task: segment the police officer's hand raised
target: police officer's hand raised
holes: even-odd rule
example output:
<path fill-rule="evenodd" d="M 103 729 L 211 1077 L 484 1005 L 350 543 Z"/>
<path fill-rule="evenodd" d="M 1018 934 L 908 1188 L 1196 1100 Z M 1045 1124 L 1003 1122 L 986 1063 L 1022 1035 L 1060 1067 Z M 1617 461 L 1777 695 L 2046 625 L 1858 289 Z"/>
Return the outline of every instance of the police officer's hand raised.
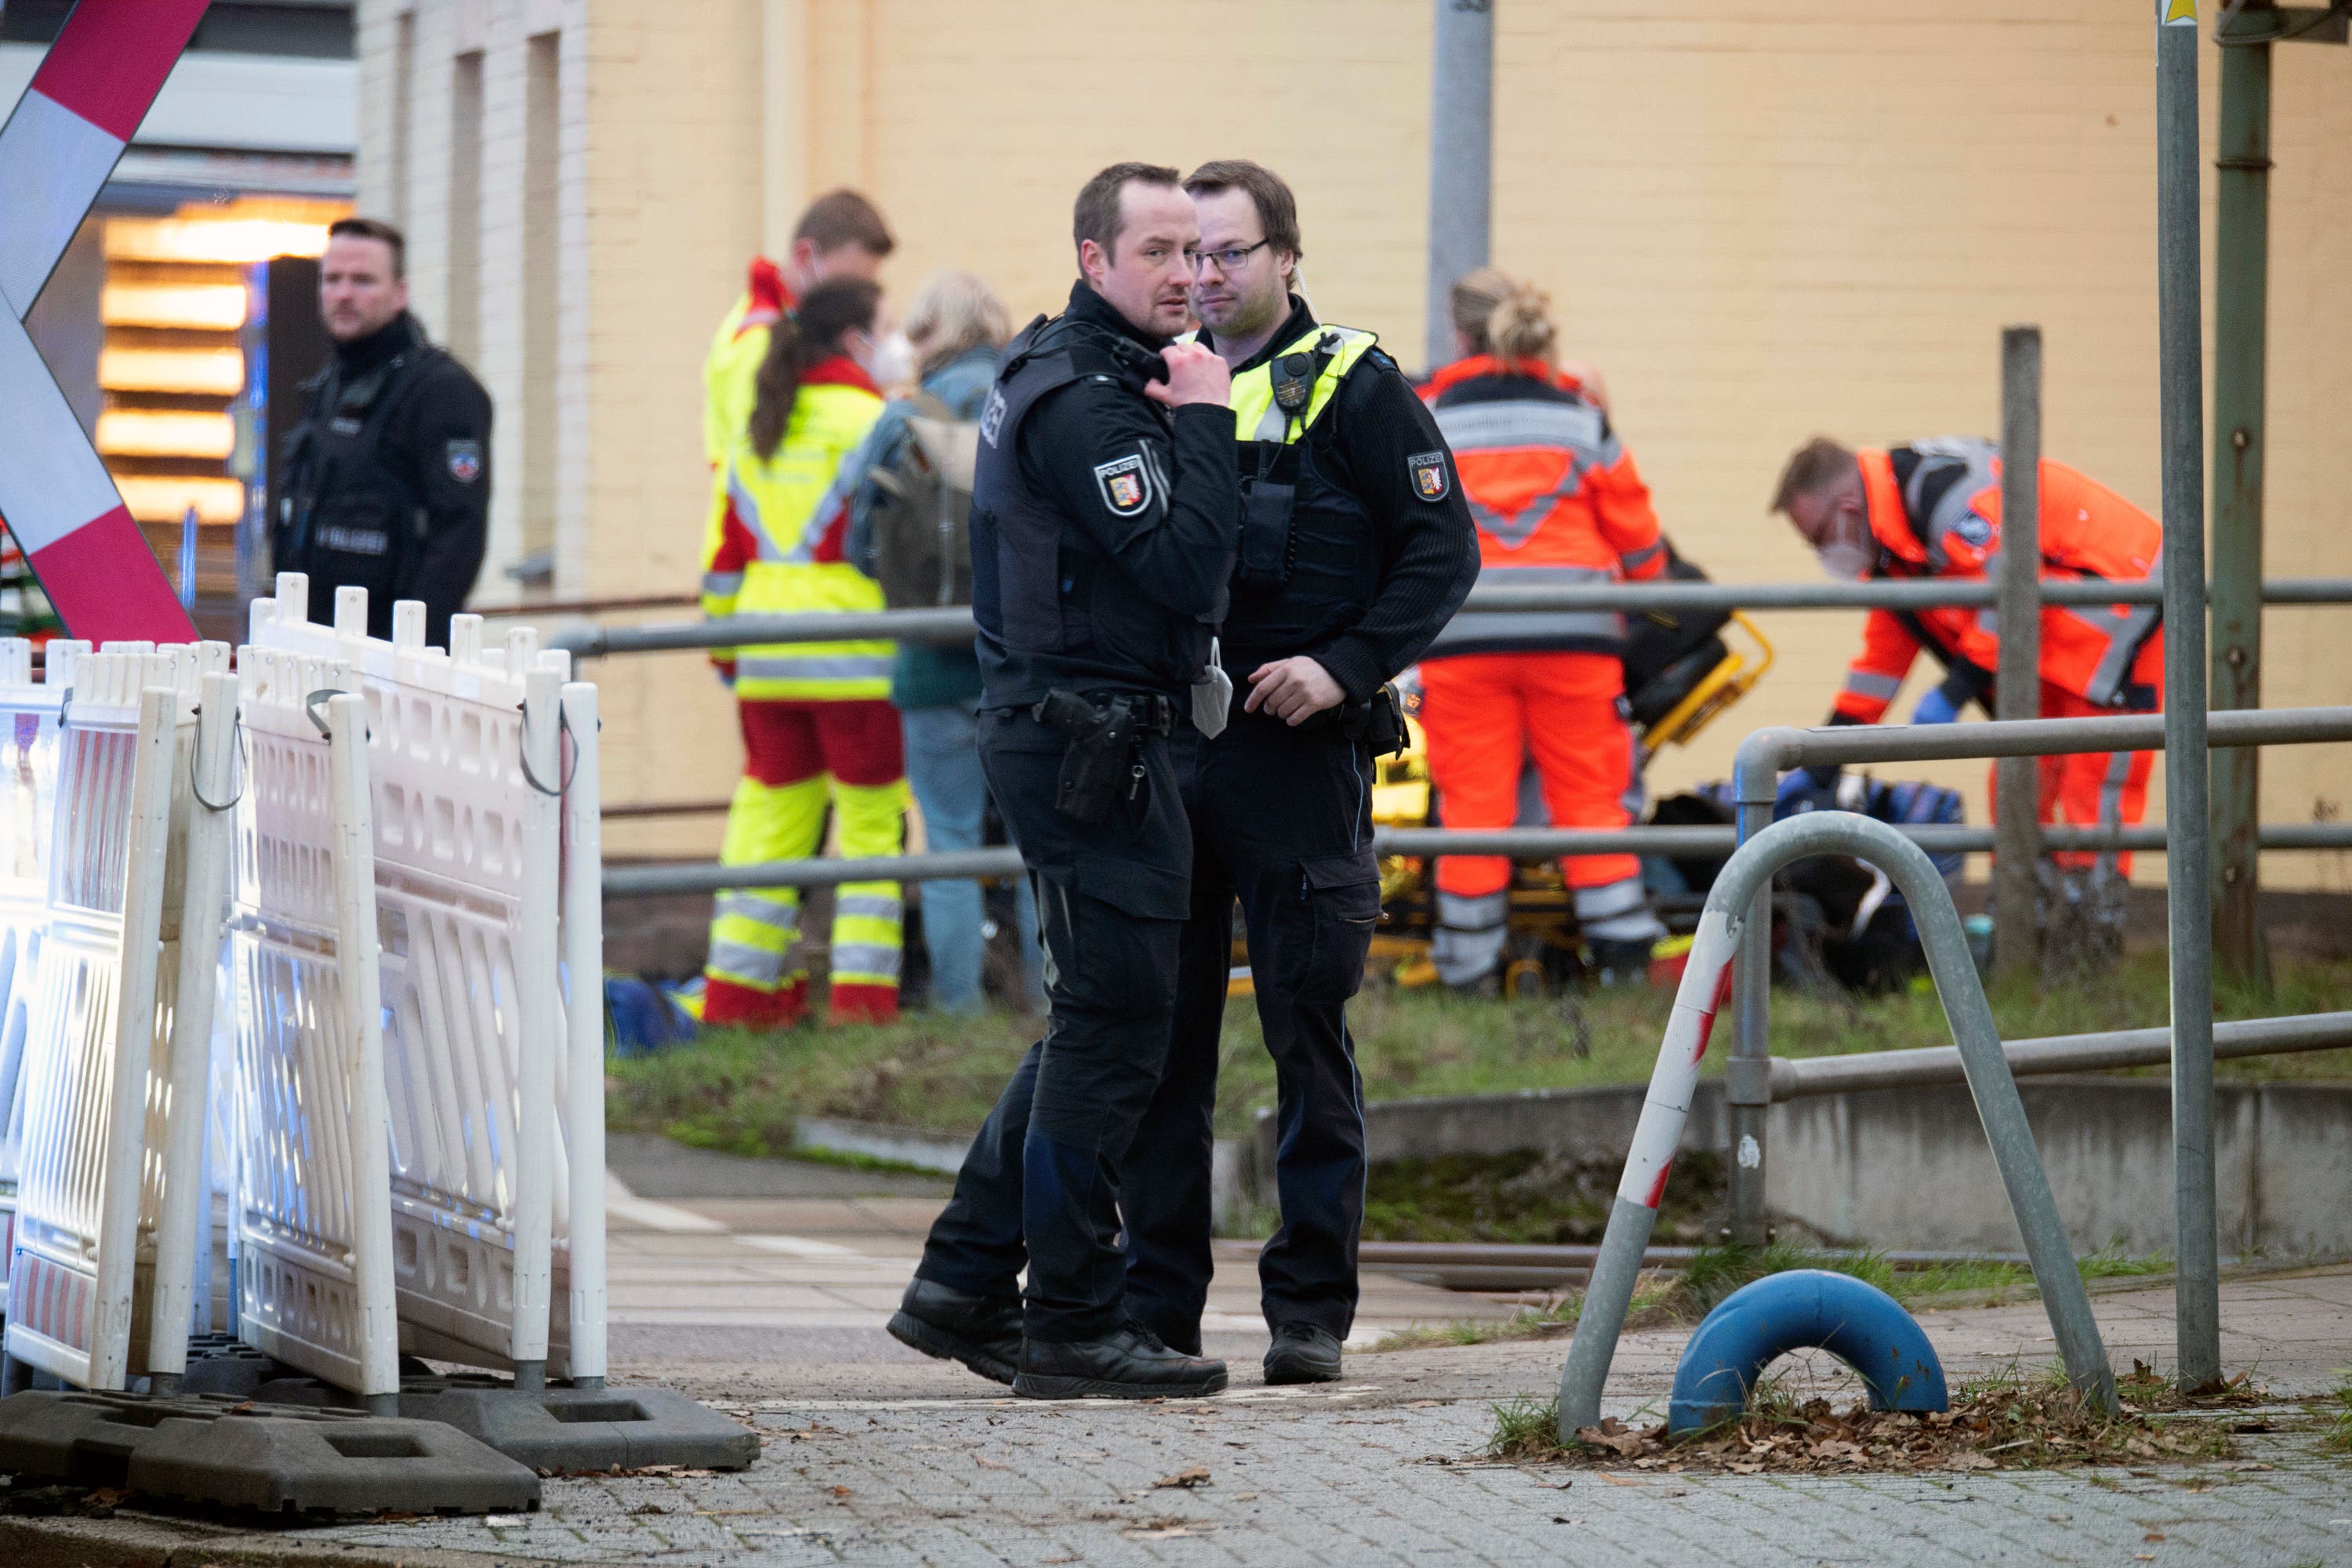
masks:
<path fill-rule="evenodd" d="M 1229 364 L 1213 351 L 1198 343 L 1178 343 L 1160 351 L 1169 369 L 1166 382 L 1147 382 L 1145 391 L 1153 400 L 1171 407 L 1193 403 L 1226 405 L 1230 395 L 1231 375 Z"/>

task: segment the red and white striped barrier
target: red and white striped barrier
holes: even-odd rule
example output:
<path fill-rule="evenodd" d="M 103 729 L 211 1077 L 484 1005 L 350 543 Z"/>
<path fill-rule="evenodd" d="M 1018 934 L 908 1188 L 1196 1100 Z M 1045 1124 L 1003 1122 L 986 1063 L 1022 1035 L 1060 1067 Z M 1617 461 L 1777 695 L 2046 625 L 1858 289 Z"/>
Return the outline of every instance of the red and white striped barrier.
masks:
<path fill-rule="evenodd" d="M 1689 1114 L 1715 1019 L 1729 994 L 1736 940 L 1727 914 L 1711 910 L 1701 916 L 1616 1196 L 1654 1212 L 1659 1205 Z"/>
<path fill-rule="evenodd" d="M 0 314 L 0 514 L 30 559 L 52 604 L 77 637 L 101 643 L 120 639 L 191 641 L 195 635 L 164 574 L 21 323 L 201 19 L 206 0 L 91 0 L 76 7 L 0 132 L 0 293 L 9 307 Z"/>

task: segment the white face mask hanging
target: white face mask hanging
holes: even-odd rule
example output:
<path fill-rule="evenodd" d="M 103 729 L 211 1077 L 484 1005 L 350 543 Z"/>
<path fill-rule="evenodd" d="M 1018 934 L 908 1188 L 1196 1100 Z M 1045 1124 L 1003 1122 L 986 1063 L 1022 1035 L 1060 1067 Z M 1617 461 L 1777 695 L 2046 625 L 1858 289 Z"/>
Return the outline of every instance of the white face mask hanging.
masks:
<path fill-rule="evenodd" d="M 1233 681 L 1222 667 L 1219 639 L 1213 636 L 1206 667 L 1190 688 L 1192 721 L 1202 736 L 1213 740 L 1227 727 L 1234 689 Z"/>
<path fill-rule="evenodd" d="M 1857 582 L 1868 580 L 1877 554 L 1865 521 L 1855 515 L 1840 513 L 1837 533 L 1816 547 L 1817 559 L 1824 573 L 1836 579 Z"/>

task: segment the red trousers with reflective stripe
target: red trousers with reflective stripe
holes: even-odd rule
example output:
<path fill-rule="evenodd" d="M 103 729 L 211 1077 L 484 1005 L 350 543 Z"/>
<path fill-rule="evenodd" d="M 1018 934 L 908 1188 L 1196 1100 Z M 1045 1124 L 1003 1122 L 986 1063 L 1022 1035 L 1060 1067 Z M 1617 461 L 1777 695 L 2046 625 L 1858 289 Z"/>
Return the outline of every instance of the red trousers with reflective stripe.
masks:
<path fill-rule="evenodd" d="M 902 725 L 897 710 L 885 700 L 758 700 L 738 704 L 746 753 L 745 774 L 767 785 L 781 785 L 830 773 L 838 783 L 854 786 L 877 786 L 904 777 Z"/>
<path fill-rule="evenodd" d="M 2038 757 L 2038 818 L 2044 825 L 2098 826 L 2111 816 L 2123 826 L 2139 826 L 2145 816 L 2148 782 L 2156 752 L 2083 753 Z M 2099 707 L 2061 687 L 2044 681 L 2042 689 L 2042 718 L 2112 716 L 2116 710 Z M 2098 858 L 2094 852 L 2068 851 L 2053 854 L 2055 864 L 2069 869 L 2089 868 Z M 2129 876 L 2132 856 L 2125 851 L 2115 858 L 2119 873 Z M 1997 789 L 1997 767 L 1989 772 L 1989 793 Z"/>
<path fill-rule="evenodd" d="M 1554 827 L 1618 829 L 1632 821 L 1626 797 L 1633 784 L 1633 736 L 1617 707 L 1622 693 L 1622 663 L 1613 655 L 1585 653 L 1472 655 L 1423 661 L 1421 667 L 1423 699 L 1419 717 L 1445 827 L 1495 829 L 1515 825 L 1524 758 L 1532 753 Z M 1496 893 L 1508 884 L 1510 861 L 1505 857 L 1449 856 L 1440 860 L 1436 886 L 1445 893 L 1472 898 Z M 1571 888 L 1601 887 L 1640 876 L 1639 859 L 1632 854 L 1575 857 L 1563 861 L 1566 880 Z"/>

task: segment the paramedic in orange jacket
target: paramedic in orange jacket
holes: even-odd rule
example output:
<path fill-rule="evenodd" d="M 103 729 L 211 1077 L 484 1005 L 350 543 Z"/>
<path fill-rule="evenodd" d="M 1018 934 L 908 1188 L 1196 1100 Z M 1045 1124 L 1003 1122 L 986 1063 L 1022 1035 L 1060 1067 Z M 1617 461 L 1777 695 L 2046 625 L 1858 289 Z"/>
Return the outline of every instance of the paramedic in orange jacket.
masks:
<path fill-rule="evenodd" d="M 1887 449 L 1853 450 L 1820 437 L 1793 454 L 1775 492 L 1771 510 L 1786 514 L 1832 575 L 1854 580 L 1931 577 L 1981 581 L 1992 573 L 2000 545 L 1999 446 L 1969 437 L 1929 439 Z M 1992 676 L 1998 666 L 1997 620 L 1991 608 L 1948 608 L 1869 612 L 1862 648 L 1833 703 L 1831 724 L 1878 722 L 1923 647 L 1943 666 L 1947 677 L 1914 709 L 1913 723 L 1951 721 L 1973 700 L 1990 715 Z M 2041 616 L 2041 713 L 2044 718 L 2154 710 L 2161 707 L 2163 653 L 2158 605 L 2044 606 Z M 2145 579 L 2158 573 L 2162 552 L 2158 521 L 2078 470 L 2046 459 L 2040 464 L 2041 548 L 2044 578 Z M 2153 752 L 2076 754 L 2041 758 L 2039 815 L 2043 823 L 2137 825 L 2143 817 Z M 2063 868 L 2086 868 L 2095 857 L 2077 851 L 2053 857 Z M 2116 863 L 2128 875 L 2128 855 Z"/>
<path fill-rule="evenodd" d="M 1487 268 L 1454 285 L 1452 306 L 1464 358 L 1438 371 L 1423 391 L 1451 448 L 1479 536 L 1482 583 L 1533 585 L 1656 579 L 1667 557 L 1647 489 L 1584 377 L 1559 370 L 1545 295 Z M 1444 826 L 1453 828 L 1505 828 L 1516 822 L 1524 760 L 1532 753 L 1554 826 L 1606 829 L 1628 826 L 1639 795 L 1634 739 L 1622 710 L 1623 619 L 1616 613 L 1546 616 L 1544 652 L 1480 652 L 1423 661 L 1421 723 Z M 1506 942 L 1510 866 L 1507 858 L 1446 856 L 1437 867 L 1438 925 L 1431 953 L 1442 981 L 1459 989 L 1480 987 L 1495 971 Z M 1653 942 L 1665 932 L 1650 907 L 1635 855 L 1574 856 L 1562 862 L 1580 931 L 1604 981 L 1644 975 Z"/>

